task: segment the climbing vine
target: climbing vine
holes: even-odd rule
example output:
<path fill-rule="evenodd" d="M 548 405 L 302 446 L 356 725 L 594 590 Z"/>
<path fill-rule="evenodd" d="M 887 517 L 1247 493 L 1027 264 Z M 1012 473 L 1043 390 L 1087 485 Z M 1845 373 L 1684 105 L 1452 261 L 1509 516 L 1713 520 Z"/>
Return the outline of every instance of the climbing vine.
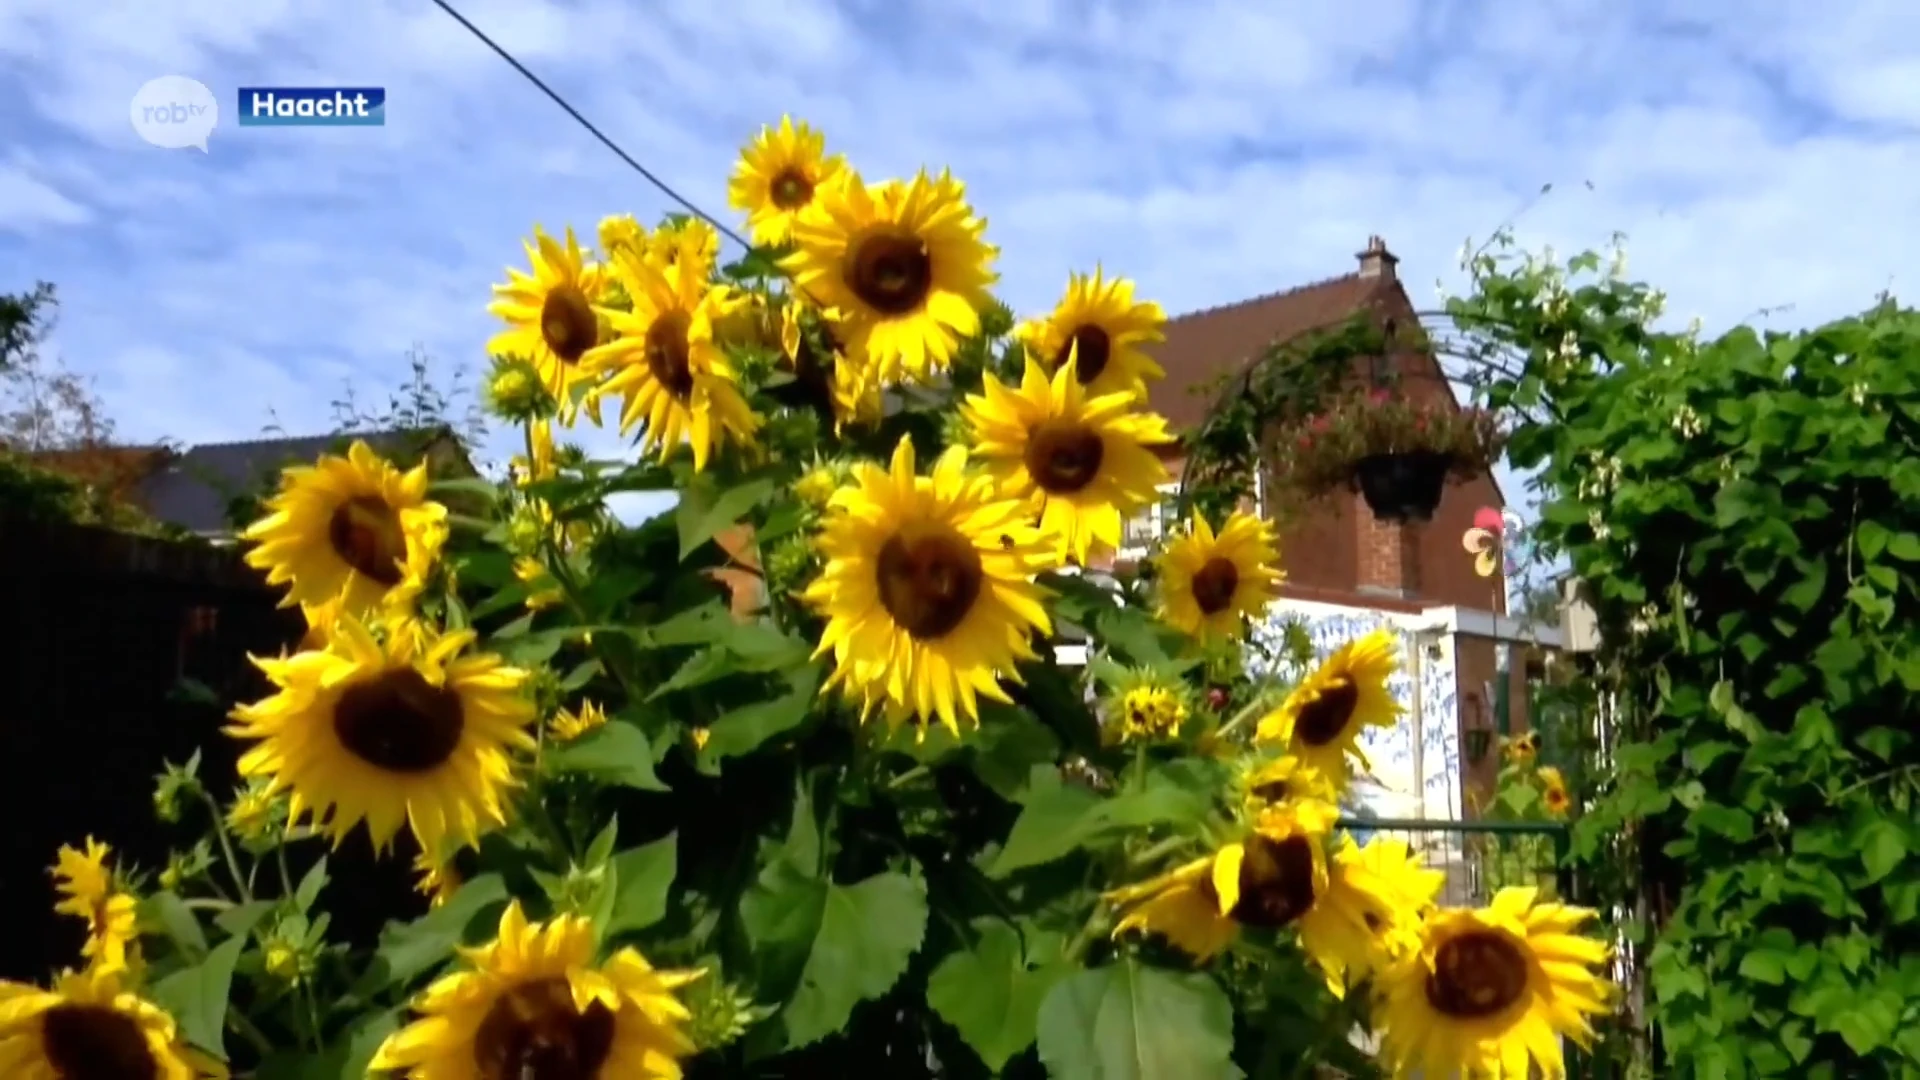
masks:
<path fill-rule="evenodd" d="M 1182 436 L 1187 463 L 1182 475 L 1181 512 L 1192 510 L 1217 523 L 1256 492 L 1255 478 L 1271 457 L 1267 454 L 1274 431 L 1306 421 L 1341 391 L 1360 381 L 1358 362 L 1383 353 L 1386 335 L 1373 319 L 1363 313 L 1333 327 L 1271 344 L 1258 358 L 1202 389 L 1212 400 L 1206 417 Z"/>
<path fill-rule="evenodd" d="M 1540 470 L 1541 540 L 1559 550 L 1589 587 L 1603 644 L 1589 677 L 1604 693 L 1618 750 L 1575 834 L 1574 855 L 1613 896 L 1627 956 L 1645 955 L 1645 1007 L 1661 1077 L 1911 1077 L 1920 1064 L 1920 824 L 1915 823 L 1920 764 L 1912 723 L 1920 679 L 1920 315 L 1886 298 L 1864 313 L 1793 334 L 1738 327 L 1718 337 L 1657 328 L 1664 297 L 1588 252 L 1566 262 L 1520 255 L 1505 236 L 1469 260 L 1473 290 L 1448 304 L 1458 335 L 1447 348 L 1486 359 L 1475 371 L 1491 405 L 1525 415 L 1509 446 L 1515 467 Z M 1643 928 L 1627 919 L 1645 896 Z"/>

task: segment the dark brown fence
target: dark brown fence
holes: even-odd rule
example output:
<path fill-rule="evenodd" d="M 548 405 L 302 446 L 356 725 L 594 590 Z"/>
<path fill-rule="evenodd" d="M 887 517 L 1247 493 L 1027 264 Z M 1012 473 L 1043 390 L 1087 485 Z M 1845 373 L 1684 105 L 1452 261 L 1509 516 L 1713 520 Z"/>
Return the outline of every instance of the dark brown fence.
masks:
<path fill-rule="evenodd" d="M 47 869 L 61 844 L 77 845 L 89 834 L 114 846 L 117 857 L 156 872 L 172 848 L 187 846 L 199 829 L 180 831 L 158 822 L 152 806 L 153 779 L 165 761 L 183 762 L 199 748 L 202 776 L 223 799 L 232 787 L 238 746 L 221 734 L 226 706 L 180 691 L 186 679 L 210 689 L 222 704 L 259 696 L 266 685 L 246 655 L 276 653 L 298 639 L 302 623 L 231 549 L 146 538 L 95 528 L 8 521 L 0 507 L 0 693 L 0 920 L 0 978 L 34 979 L 75 962 L 82 932 L 76 920 L 50 914 L 55 897 Z M 336 885 L 360 903 L 328 905 L 364 912 L 356 938 L 405 906 L 405 866 L 370 866 L 365 858 Z M 364 842 L 341 854 L 364 855 Z"/>

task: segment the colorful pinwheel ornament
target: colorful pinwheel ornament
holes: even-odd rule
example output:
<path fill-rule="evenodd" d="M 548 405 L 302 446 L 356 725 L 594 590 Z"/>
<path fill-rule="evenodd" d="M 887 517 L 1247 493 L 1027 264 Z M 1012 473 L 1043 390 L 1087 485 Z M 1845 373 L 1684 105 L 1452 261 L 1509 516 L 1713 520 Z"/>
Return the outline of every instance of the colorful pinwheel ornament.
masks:
<path fill-rule="evenodd" d="M 1518 553 L 1524 532 L 1524 523 L 1514 510 L 1482 507 L 1475 512 L 1473 525 L 1462 535 L 1462 547 L 1473 556 L 1475 572 L 1482 577 L 1490 577 L 1504 564 L 1504 573 L 1511 575 L 1519 569 Z"/>

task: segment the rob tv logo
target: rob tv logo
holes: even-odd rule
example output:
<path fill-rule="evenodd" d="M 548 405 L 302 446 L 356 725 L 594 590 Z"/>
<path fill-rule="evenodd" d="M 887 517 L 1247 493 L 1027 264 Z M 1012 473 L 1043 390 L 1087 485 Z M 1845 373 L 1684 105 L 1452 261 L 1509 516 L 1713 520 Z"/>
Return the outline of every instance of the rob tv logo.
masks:
<path fill-rule="evenodd" d="M 238 90 L 238 124 L 242 127 L 267 126 L 384 126 L 386 90 L 375 87 L 243 87 Z"/>
<path fill-rule="evenodd" d="M 196 148 L 206 153 L 208 138 L 217 124 L 219 113 L 217 102 L 208 87 L 196 80 L 178 75 L 169 75 L 150 80 L 135 93 L 130 106 L 130 120 L 137 134 L 149 144 L 169 149 Z"/>

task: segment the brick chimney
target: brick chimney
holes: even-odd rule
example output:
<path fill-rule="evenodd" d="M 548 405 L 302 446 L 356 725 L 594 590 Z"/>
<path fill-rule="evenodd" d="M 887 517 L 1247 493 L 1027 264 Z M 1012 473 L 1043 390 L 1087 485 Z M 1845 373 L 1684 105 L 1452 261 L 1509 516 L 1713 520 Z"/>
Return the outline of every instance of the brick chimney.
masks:
<path fill-rule="evenodd" d="M 1377 235 L 1368 237 L 1366 249 L 1356 254 L 1359 264 L 1359 277 L 1366 279 L 1384 279 L 1389 281 L 1394 280 L 1399 259 L 1388 250 L 1382 238 Z"/>
<path fill-rule="evenodd" d="M 1419 548 L 1420 525 L 1416 523 L 1397 523 L 1379 521 L 1358 494 L 1352 496 L 1355 504 L 1356 592 L 1396 599 L 1416 598 L 1421 589 Z"/>

